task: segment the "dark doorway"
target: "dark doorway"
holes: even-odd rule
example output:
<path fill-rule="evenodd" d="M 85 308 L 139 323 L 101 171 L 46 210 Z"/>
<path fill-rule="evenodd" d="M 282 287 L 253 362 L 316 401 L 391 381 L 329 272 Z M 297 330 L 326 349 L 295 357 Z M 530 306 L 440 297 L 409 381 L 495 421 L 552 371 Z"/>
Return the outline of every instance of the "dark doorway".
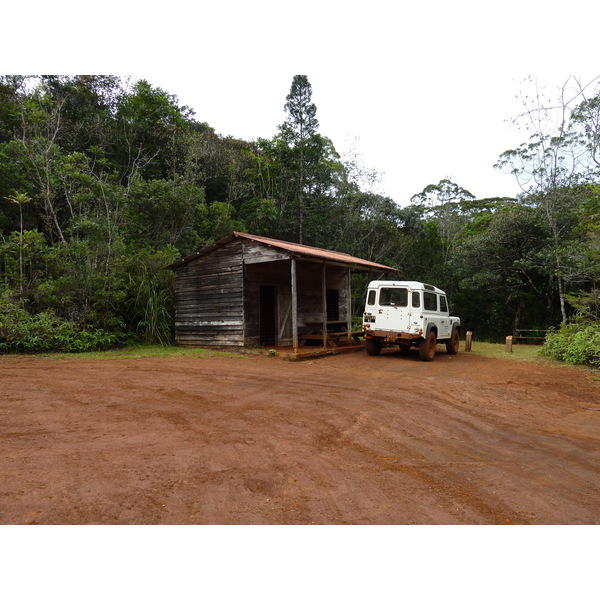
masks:
<path fill-rule="evenodd" d="M 259 293 L 259 342 L 261 346 L 275 346 L 277 343 L 277 290 L 276 286 L 271 286 L 261 285 Z"/>
<path fill-rule="evenodd" d="M 339 293 L 337 289 L 326 289 L 326 301 L 327 321 L 339 321 Z"/>

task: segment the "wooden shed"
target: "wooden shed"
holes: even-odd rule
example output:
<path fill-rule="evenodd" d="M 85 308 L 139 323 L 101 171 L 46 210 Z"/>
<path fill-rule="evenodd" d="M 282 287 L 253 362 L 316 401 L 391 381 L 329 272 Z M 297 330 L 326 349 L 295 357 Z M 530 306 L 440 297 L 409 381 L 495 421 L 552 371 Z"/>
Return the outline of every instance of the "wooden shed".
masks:
<path fill-rule="evenodd" d="M 176 274 L 175 337 L 179 345 L 200 347 L 291 346 L 295 349 L 309 340 L 321 339 L 324 346 L 333 345 L 345 335 L 350 339 L 351 325 L 351 272 L 356 271 L 379 273 L 395 271 L 393 268 L 337 252 L 249 234 L 235 232 L 221 240 L 170 265 Z"/>

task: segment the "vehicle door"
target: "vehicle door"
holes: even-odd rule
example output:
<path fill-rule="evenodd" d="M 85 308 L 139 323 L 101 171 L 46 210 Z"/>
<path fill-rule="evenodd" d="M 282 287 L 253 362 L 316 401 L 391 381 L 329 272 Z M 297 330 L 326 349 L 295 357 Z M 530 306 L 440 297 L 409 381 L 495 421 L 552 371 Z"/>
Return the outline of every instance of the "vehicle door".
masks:
<path fill-rule="evenodd" d="M 451 324 L 447 299 L 445 295 L 439 295 L 440 326 L 439 331 L 442 335 L 438 336 L 444 339 L 451 337 Z"/>
<path fill-rule="evenodd" d="M 380 288 L 379 294 L 378 309 L 376 317 L 376 329 L 395 331 L 406 331 L 408 327 L 410 313 L 409 302 L 409 291 L 407 287 L 392 286 Z"/>

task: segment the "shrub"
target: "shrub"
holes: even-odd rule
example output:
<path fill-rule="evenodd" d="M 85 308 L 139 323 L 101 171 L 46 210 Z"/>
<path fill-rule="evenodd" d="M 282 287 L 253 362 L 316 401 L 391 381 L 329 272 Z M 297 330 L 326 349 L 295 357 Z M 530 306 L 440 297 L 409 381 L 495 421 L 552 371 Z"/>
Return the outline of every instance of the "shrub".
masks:
<path fill-rule="evenodd" d="M 32 316 L 23 306 L 23 301 L 16 301 L 6 293 L 0 297 L 0 352 L 7 353 L 64 352 L 81 352 L 107 349 L 120 343 L 122 335 L 108 333 L 100 329 L 92 330 L 81 329 L 76 323 L 59 318 L 50 309 Z"/>
<path fill-rule="evenodd" d="M 600 321 L 587 321 L 580 318 L 572 322 L 563 325 L 558 329 L 548 331 L 541 353 L 546 356 L 570 364 L 600 367 Z"/>

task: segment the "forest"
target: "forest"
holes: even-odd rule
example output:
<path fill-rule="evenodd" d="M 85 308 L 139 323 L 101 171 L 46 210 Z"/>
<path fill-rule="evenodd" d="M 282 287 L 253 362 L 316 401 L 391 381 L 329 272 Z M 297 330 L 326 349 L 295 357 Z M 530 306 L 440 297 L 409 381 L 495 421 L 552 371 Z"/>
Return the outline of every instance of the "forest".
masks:
<path fill-rule="evenodd" d="M 534 93 L 523 94 L 523 114 L 505 116 L 521 123 L 524 138 L 519 148 L 499 149 L 497 168 L 517 178 L 523 191 L 516 197 L 478 198 L 449 178 L 434 182 L 407 199 L 394 199 L 372 192 L 376 172 L 353 160 L 342 160 L 333 143 L 320 129 L 310 83 L 305 75 L 295 75 L 282 105 L 286 114 L 274 137 L 247 141 L 219 134 L 173 94 L 144 80 L 134 82 L 115 76 L 0 76 L 0 352 L 76 351 L 109 347 L 134 341 L 167 344 L 173 342 L 173 274 L 166 265 L 237 230 L 335 250 L 398 268 L 398 278 L 426 281 L 445 290 L 464 327 L 480 340 L 501 341 L 516 329 L 554 329 L 547 342 L 548 352 L 560 359 L 600 365 L 600 77 L 585 84 L 571 77 L 551 102 Z M 366 280 L 356 275 L 354 313 L 361 315 Z"/>

